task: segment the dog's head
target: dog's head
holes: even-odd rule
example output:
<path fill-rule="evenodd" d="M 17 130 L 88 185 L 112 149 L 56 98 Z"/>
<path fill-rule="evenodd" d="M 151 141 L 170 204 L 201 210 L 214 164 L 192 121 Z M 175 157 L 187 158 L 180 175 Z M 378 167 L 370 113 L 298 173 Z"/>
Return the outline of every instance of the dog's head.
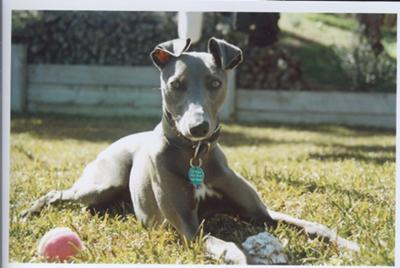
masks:
<path fill-rule="evenodd" d="M 222 105 L 226 95 L 227 87 L 227 71 L 233 69 L 241 63 L 242 59 L 242 53 L 239 48 L 221 39 L 211 38 L 208 43 L 208 53 L 204 52 L 187 52 L 190 45 L 190 39 L 185 40 L 179 39 L 173 40 L 157 45 L 151 53 L 151 57 L 155 66 L 161 71 L 161 87 L 163 98 L 163 107 L 172 117 L 175 122 L 175 126 L 180 133 L 187 138 L 193 141 L 197 141 L 205 139 L 211 136 L 218 124 L 218 113 Z"/>

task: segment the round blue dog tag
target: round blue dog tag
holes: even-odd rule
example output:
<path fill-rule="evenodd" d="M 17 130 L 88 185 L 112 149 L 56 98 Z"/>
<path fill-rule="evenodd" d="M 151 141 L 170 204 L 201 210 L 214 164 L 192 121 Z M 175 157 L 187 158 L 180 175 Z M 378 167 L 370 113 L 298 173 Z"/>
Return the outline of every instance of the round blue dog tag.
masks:
<path fill-rule="evenodd" d="M 205 175 L 203 170 L 201 167 L 197 166 L 191 166 L 188 172 L 189 181 L 190 180 L 192 184 L 196 187 L 198 187 L 203 183 Z"/>

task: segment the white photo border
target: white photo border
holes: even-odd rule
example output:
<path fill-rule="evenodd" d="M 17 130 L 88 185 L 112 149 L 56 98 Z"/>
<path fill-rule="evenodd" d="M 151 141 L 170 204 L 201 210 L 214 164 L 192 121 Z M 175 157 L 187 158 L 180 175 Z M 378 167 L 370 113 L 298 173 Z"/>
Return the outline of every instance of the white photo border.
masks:
<path fill-rule="evenodd" d="M 137 1 L 115 0 L 111 1 L 103 0 L 86 0 L 82 1 L 76 0 L 65 1 L 55 0 L 3 0 L 0 18 L 2 27 L 1 32 L 2 53 L 0 57 L 2 70 L 1 83 L 1 94 L 0 98 L 1 104 L 1 142 L 0 146 L 1 156 L 1 210 L 1 241 L 2 249 L 0 253 L 2 267 L 53 267 L 57 266 L 92 267 L 130 267 L 136 264 L 51 264 L 9 263 L 9 183 L 10 161 L 10 107 L 11 55 L 11 18 L 13 10 L 64 10 L 111 11 L 202 11 L 207 12 L 218 11 L 233 12 L 231 11 L 254 12 L 320 13 L 374 13 L 397 14 L 397 58 L 400 54 L 399 43 L 400 36 L 399 32 L 400 24 L 399 20 L 400 8 L 400 3 L 393 1 L 388 2 L 336 1 L 281 1 L 229 0 L 201 0 L 197 1 L 173 0 L 163 1 L 155 0 Z M 400 227 L 396 224 L 395 232 L 396 237 L 395 244 L 395 266 L 399 265 L 400 257 Z M 396 219 L 395 223 L 399 222 L 400 208 L 398 204 L 400 193 L 400 187 L 396 186 Z M 400 75 L 399 62 L 397 60 L 397 75 L 396 92 L 397 104 L 400 104 L 399 87 L 398 79 Z M 399 135 L 400 117 L 396 116 L 396 149 L 397 149 L 400 141 Z M 396 185 L 399 181 L 400 172 L 398 163 L 396 162 Z M 400 115 L 400 105 L 396 106 L 396 115 Z M 396 151 L 396 159 L 400 159 L 400 151 Z M 148 267 L 160 267 L 161 265 L 144 265 Z M 201 267 L 215 267 L 210 265 L 201 265 Z M 166 267 L 173 267 L 177 265 L 162 265 Z"/>

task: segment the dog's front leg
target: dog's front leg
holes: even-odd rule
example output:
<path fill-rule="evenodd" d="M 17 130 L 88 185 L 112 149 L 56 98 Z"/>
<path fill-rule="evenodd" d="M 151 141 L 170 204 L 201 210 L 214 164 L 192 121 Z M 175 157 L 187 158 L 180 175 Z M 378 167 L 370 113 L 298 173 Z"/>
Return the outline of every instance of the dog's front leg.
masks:
<path fill-rule="evenodd" d="M 175 204 L 164 202 L 161 208 L 163 213 L 168 221 L 173 225 L 180 234 L 190 241 L 193 240 L 198 232 L 200 226 L 196 212 L 183 207 L 182 204 Z M 222 259 L 226 264 L 246 264 L 246 255 L 241 251 L 237 245 L 232 242 L 227 242 L 210 235 L 206 235 L 204 238 L 204 246 L 207 253 L 211 258 L 218 260 Z"/>
<path fill-rule="evenodd" d="M 246 255 L 239 248 L 235 243 L 222 240 L 211 235 L 206 235 L 203 240 L 206 253 L 212 258 L 218 260 L 222 259 L 224 263 L 231 264 L 246 264 Z M 199 227 L 200 227 L 197 216 L 193 213 L 182 213 L 182 211 L 176 211 L 172 214 L 166 214 L 166 217 L 169 222 L 174 225 L 178 232 L 191 242 L 198 233 Z"/>
<path fill-rule="evenodd" d="M 188 240 L 193 241 L 199 232 L 200 224 L 198 216 L 197 205 L 193 197 L 193 191 L 185 181 L 183 186 L 181 180 L 178 180 L 173 183 L 164 183 L 162 188 L 159 184 L 154 184 L 153 188 L 157 194 L 156 195 L 157 202 L 162 214 L 170 224 L 172 224 L 178 232 Z M 246 255 L 241 251 L 237 245 L 232 242 L 227 242 L 210 235 L 206 235 L 203 240 L 206 253 L 212 258 L 218 260 L 222 259 L 225 263 L 232 264 L 246 264 Z"/>

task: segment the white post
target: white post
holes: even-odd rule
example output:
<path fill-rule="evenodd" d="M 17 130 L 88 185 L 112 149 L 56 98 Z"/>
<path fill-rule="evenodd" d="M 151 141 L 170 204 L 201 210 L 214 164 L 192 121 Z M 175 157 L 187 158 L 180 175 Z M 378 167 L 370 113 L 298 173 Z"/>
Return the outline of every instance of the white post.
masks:
<path fill-rule="evenodd" d="M 186 39 L 186 38 L 190 38 L 193 44 L 199 41 L 201 37 L 202 27 L 203 17 L 203 13 L 199 12 L 178 12 L 178 32 L 179 38 Z"/>
<path fill-rule="evenodd" d="M 27 49 L 25 45 L 17 44 L 12 44 L 11 73 L 11 111 L 22 112 L 26 111 L 27 89 Z"/>

